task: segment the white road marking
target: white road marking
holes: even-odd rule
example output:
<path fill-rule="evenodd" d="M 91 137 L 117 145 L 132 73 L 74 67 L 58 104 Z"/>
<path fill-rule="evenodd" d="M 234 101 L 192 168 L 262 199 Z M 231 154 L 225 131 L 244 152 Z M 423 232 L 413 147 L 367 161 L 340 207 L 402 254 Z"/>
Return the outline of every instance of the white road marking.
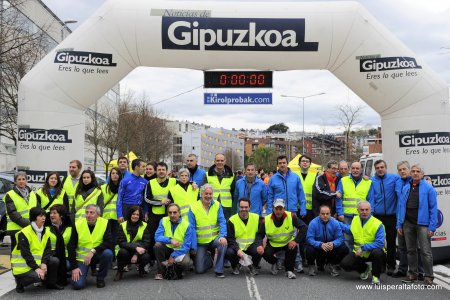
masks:
<path fill-rule="evenodd" d="M 256 283 L 255 279 L 251 276 L 246 275 L 247 286 L 249 293 L 250 298 L 253 299 L 260 300 L 262 299 L 259 293 Z"/>
<path fill-rule="evenodd" d="M 450 290 L 450 270 L 448 267 L 441 265 L 435 265 L 433 268 L 434 278 L 435 276 L 434 283 L 435 283 L 439 285 L 448 290 Z"/>

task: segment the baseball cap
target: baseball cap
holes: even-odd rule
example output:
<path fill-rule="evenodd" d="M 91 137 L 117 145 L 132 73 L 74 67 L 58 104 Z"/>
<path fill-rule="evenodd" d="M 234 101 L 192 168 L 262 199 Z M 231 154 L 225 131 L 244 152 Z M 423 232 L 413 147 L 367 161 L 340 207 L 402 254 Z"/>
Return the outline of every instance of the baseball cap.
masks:
<path fill-rule="evenodd" d="M 285 207 L 285 203 L 283 199 L 279 198 L 275 200 L 273 204 L 273 207 L 278 207 L 280 206 L 284 208 Z"/>

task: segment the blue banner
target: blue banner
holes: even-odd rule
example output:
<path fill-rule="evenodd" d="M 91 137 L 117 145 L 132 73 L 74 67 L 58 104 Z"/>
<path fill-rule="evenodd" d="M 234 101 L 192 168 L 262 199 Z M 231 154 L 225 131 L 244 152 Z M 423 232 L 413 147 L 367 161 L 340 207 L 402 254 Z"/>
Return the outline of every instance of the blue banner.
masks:
<path fill-rule="evenodd" d="M 252 105 L 257 104 L 261 105 L 262 104 L 272 104 L 272 93 L 204 93 L 204 104 L 252 104 Z"/>

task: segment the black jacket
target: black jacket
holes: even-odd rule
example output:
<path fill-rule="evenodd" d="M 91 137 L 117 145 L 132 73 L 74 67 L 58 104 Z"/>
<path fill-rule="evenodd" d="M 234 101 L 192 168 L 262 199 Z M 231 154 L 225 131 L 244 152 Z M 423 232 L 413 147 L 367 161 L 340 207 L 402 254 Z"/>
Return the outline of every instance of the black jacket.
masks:
<path fill-rule="evenodd" d="M 6 208 L 8 217 L 11 221 L 17 224 L 23 228 L 29 225 L 30 225 L 30 223 L 29 219 L 24 218 L 17 212 L 15 204 L 11 198 L 8 194 L 6 194 L 5 199 Z M 23 198 L 22 194 L 19 191 L 15 185 L 12 190 L 14 192 Z M 40 201 L 41 200 L 37 199 L 37 207 L 40 207 Z M 30 189 L 27 185 L 27 188 L 31 194 L 31 188 Z"/>
<path fill-rule="evenodd" d="M 336 197 L 336 193 L 331 191 L 327 178 L 325 173 L 316 177 L 315 183 L 313 187 L 312 200 L 312 210 L 315 216 L 319 216 L 319 209 L 321 205 L 325 204 L 331 207 L 331 214 L 334 215 L 336 210 L 335 209 L 336 206 L 335 201 Z M 341 178 L 337 177 L 335 183 L 336 191 L 338 185 Z"/>
<path fill-rule="evenodd" d="M 120 224 L 117 234 L 117 244 L 120 246 L 118 247 L 127 249 L 130 253 L 134 254 L 136 251 L 136 247 L 140 247 L 145 248 L 147 251 L 150 245 L 151 235 L 149 230 L 149 226 L 147 226 L 143 233 L 142 240 L 138 242 L 134 243 L 130 242 L 128 244 L 127 239 L 122 227 Z M 132 226 L 131 222 L 127 221 L 127 225 L 126 229 L 130 237 L 130 241 L 132 241 L 136 235 L 139 227 L 136 223 L 136 226 Z M 139 223 L 144 221 L 138 221 Z"/>
<path fill-rule="evenodd" d="M 25 235 L 21 232 L 20 232 L 18 236 L 17 246 L 21 253 L 21 256 L 25 259 L 26 263 L 32 270 L 36 270 L 40 267 L 36 262 L 30 250 L 30 245 L 28 240 Z M 51 243 L 50 239 L 48 239 L 43 255 L 41 262 L 41 263 L 48 264 L 48 262 L 50 258 L 52 253 L 51 248 Z M 44 236 L 45 232 L 48 229 L 46 228 L 45 227 L 42 233 L 42 236 Z"/>

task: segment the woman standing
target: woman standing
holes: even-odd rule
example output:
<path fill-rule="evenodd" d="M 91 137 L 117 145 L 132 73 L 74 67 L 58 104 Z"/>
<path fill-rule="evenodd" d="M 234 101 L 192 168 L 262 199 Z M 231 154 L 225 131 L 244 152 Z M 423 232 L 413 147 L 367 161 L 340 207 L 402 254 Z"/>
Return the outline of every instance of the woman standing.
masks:
<path fill-rule="evenodd" d="M 104 207 L 103 196 L 99 187 L 94 173 L 90 170 L 84 170 L 81 175 L 75 194 L 75 221 L 81 218 L 85 218 L 85 209 L 89 204 L 93 204 L 98 206 L 102 209 Z"/>
<path fill-rule="evenodd" d="M 27 177 L 26 173 L 20 171 L 15 174 L 14 179 L 14 187 L 6 194 L 4 199 L 6 207 L 8 219 L 7 222 L 7 231 L 11 238 L 11 250 L 13 250 L 16 245 L 16 233 L 26 226 L 30 225 L 29 216 L 30 209 L 34 207 L 40 207 L 40 203 L 37 198 L 36 195 L 27 184 Z"/>
<path fill-rule="evenodd" d="M 192 183 L 189 181 L 190 177 L 190 171 L 186 168 L 181 168 L 178 173 L 178 180 L 175 186 L 171 187 L 168 195 L 168 199 L 180 206 L 181 212 L 181 217 L 187 217 L 189 211 L 192 204 L 193 204 L 198 200 L 199 196 L 199 190 L 195 182 Z"/>
<path fill-rule="evenodd" d="M 56 204 L 60 204 L 65 206 L 67 211 L 69 210 L 69 203 L 68 198 L 63 188 L 60 177 L 58 172 L 50 172 L 47 176 L 44 184 L 36 193 L 37 198 L 40 202 L 43 209 L 49 212 L 51 206 Z"/>

